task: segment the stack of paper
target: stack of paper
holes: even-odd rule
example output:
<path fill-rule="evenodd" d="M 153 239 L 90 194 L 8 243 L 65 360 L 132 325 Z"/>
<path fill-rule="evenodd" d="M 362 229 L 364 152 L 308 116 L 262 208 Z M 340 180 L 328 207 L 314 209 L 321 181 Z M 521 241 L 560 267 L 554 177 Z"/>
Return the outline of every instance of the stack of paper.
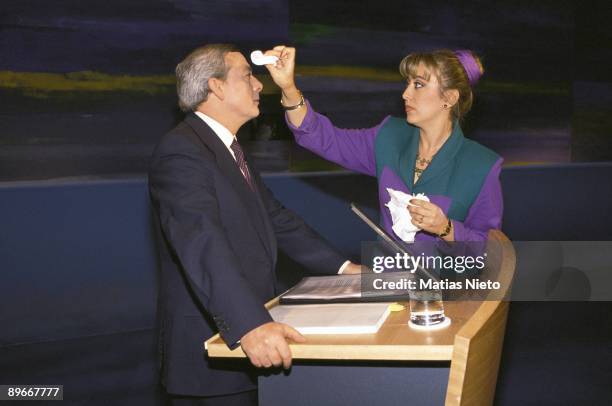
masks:
<path fill-rule="evenodd" d="M 326 304 L 304 305 L 280 305 L 270 309 L 270 314 L 275 321 L 290 325 L 303 334 L 355 334 L 376 333 L 389 315 L 389 303 L 353 303 L 351 304 Z"/>

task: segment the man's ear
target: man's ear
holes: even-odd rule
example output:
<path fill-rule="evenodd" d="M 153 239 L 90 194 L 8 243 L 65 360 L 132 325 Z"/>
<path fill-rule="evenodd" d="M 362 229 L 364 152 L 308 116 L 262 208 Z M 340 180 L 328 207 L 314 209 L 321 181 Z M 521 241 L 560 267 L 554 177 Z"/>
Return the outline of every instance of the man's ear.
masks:
<path fill-rule="evenodd" d="M 459 91 L 456 89 L 450 89 L 445 92 L 444 91 L 443 99 L 452 107 L 458 102 L 459 98 Z"/>
<path fill-rule="evenodd" d="M 219 100 L 223 100 L 224 98 L 224 82 L 221 80 L 217 78 L 209 78 L 208 81 L 209 93 L 211 93 L 215 95 Z"/>

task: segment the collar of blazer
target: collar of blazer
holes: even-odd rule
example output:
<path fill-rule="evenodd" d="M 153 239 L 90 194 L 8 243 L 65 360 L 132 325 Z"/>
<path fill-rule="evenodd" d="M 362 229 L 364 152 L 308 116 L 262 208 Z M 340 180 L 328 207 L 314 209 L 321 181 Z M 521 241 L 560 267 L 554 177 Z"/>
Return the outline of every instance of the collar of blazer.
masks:
<path fill-rule="evenodd" d="M 244 177 L 237 164 L 225 145 L 208 125 L 200 118 L 195 113 L 191 113 L 185 118 L 185 122 L 192 128 L 202 142 L 212 151 L 215 156 L 217 164 L 224 175 L 235 190 L 239 195 L 241 201 L 247 209 L 248 216 L 263 244 L 272 259 L 276 257 L 273 253 L 275 244 L 273 231 L 268 216 L 267 211 L 258 190 L 252 192 L 244 178 Z M 261 187 L 259 184 L 259 178 L 251 166 L 249 166 L 253 180 L 257 186 L 256 189 Z"/>

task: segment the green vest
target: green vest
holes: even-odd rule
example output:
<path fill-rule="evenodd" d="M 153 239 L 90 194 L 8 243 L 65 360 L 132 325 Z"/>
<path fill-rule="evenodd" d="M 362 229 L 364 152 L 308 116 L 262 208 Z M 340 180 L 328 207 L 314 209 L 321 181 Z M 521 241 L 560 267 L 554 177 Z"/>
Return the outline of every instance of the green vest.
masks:
<path fill-rule="evenodd" d="M 415 163 L 419 141 L 419 128 L 409 124 L 402 118 L 390 117 L 378 132 L 375 143 L 376 169 L 379 181 L 383 170 L 386 166 L 399 176 L 412 194 L 423 193 L 429 196 L 436 195 L 443 195 L 452 199 L 448 214 L 449 218 L 464 221 L 470 208 L 476 199 L 489 172 L 499 157 L 496 153 L 473 141 L 465 138 L 459 125 L 455 121 L 451 135 L 434 157 L 417 182 L 413 186 Z"/>

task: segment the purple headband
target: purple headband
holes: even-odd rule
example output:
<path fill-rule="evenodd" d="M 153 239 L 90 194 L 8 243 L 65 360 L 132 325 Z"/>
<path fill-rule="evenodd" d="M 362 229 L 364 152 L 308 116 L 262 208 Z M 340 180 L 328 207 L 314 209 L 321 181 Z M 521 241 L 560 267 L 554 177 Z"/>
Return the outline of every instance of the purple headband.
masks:
<path fill-rule="evenodd" d="M 455 50 L 454 53 L 462 65 L 467 75 L 469 83 L 473 87 L 477 83 L 481 76 L 480 68 L 472 54 L 469 50 Z"/>

